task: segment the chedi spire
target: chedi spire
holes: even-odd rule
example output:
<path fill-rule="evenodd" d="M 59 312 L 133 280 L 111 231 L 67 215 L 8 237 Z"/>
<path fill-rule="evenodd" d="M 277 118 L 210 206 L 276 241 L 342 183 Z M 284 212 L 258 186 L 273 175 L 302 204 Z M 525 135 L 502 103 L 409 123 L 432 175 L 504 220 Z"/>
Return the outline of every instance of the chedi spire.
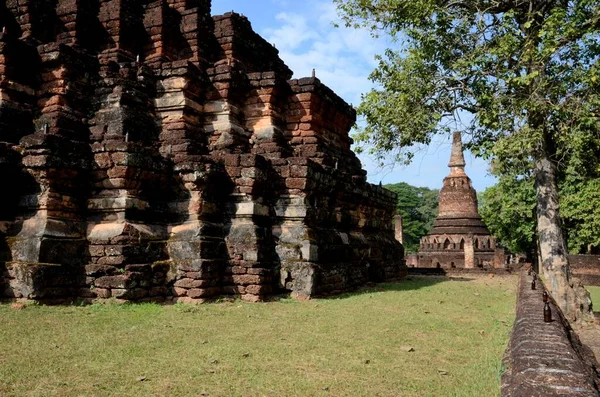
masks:
<path fill-rule="evenodd" d="M 448 165 L 451 169 L 451 174 L 456 174 L 460 173 L 464 174 L 464 168 L 466 164 L 464 158 L 461 136 L 461 132 L 454 132 L 453 137 L 452 148 L 450 160 Z"/>

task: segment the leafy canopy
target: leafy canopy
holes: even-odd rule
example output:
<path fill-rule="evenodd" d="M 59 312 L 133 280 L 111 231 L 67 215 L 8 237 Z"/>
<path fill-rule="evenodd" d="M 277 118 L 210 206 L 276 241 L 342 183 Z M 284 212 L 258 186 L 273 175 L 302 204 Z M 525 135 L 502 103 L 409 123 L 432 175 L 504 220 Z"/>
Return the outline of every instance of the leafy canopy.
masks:
<path fill-rule="evenodd" d="M 598 131 L 585 134 L 581 133 L 573 137 L 568 155 L 563 158 L 563 171 L 559 177 L 559 183 L 561 202 L 561 216 L 564 222 L 564 229 L 570 253 L 589 253 L 590 249 L 595 250 L 600 250 L 600 140 Z"/>
<path fill-rule="evenodd" d="M 384 187 L 398 194 L 397 213 L 402 216 L 403 224 L 403 234 L 404 246 L 407 252 L 414 253 L 418 252 L 420 239 L 430 231 L 437 215 L 439 190 L 422 187 L 417 187 L 401 182 L 401 183 L 386 185 Z"/>
<path fill-rule="evenodd" d="M 600 179 L 600 140 L 597 133 L 590 132 L 573 135 L 568 150 L 559 150 L 558 157 L 562 166 L 558 176 L 558 187 L 560 192 L 562 225 L 570 254 L 591 253 L 600 249 Z M 497 184 L 486 189 L 480 196 L 480 213 L 492 233 L 508 248 L 513 252 L 523 253 L 530 252 L 535 249 L 535 215 L 536 197 L 533 179 L 528 173 L 524 176 L 506 175 L 498 175 L 499 179 Z"/>
<path fill-rule="evenodd" d="M 520 179 L 508 177 L 501 177 L 497 184 L 486 189 L 480 196 L 480 206 L 479 211 L 484 221 L 493 235 L 499 239 L 500 243 L 514 253 L 530 253 L 534 249 L 535 233 L 535 209 L 536 205 L 534 184 L 532 178 Z"/>
<path fill-rule="evenodd" d="M 378 86 L 365 95 L 358 111 L 367 121 L 356 136 L 358 142 L 382 159 L 393 152 L 397 161 L 410 161 L 415 144 L 428 144 L 433 134 L 460 128 L 471 134 L 470 149 L 487 158 L 494 158 L 497 172 L 521 172 L 531 168 L 531 158 L 546 137 L 556 146 L 568 146 L 573 134 L 597 128 L 600 99 L 599 31 L 600 23 L 600 3 L 595 0 L 529 0 L 334 0 L 342 17 L 349 26 L 370 28 L 374 34 L 388 33 L 398 44 L 378 57 L 379 65 L 370 77 Z"/>

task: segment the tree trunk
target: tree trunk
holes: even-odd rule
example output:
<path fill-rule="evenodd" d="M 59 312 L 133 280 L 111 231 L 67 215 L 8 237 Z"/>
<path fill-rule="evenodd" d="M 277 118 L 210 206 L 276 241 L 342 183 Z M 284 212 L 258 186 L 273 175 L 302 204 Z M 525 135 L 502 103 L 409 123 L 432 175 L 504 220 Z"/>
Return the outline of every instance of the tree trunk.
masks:
<path fill-rule="evenodd" d="M 533 235 L 532 247 L 526 252 L 527 258 L 526 258 L 527 262 L 531 263 L 534 270 L 539 273 L 540 271 L 540 266 L 539 261 L 540 255 L 538 247 L 538 241 L 537 232 Z M 536 220 L 537 218 L 534 212 L 533 216 Z"/>
<path fill-rule="evenodd" d="M 549 284 L 549 288 L 556 302 L 566 316 L 573 321 L 592 318 L 592 308 L 589 293 L 583 286 L 579 280 L 571 276 L 568 261 L 566 244 L 562 230 L 559 209 L 559 197 L 556 179 L 556 165 L 549 157 L 548 143 L 544 142 L 543 146 L 539 152 L 534 167 L 535 183 L 537 206 L 537 231 L 541 270 Z"/>

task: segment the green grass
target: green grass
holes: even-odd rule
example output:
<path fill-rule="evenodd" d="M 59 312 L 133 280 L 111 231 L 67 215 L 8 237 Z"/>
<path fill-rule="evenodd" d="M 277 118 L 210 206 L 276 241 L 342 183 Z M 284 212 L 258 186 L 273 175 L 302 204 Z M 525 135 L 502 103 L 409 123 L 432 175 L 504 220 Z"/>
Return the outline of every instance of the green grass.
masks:
<path fill-rule="evenodd" d="M 105 305 L 53 307 L 32 305 L 17 311 L 9 305 L 0 305 L 0 396 L 197 396 L 203 393 L 212 396 L 499 396 L 500 362 L 514 317 L 516 278 L 497 278 L 468 281 L 454 281 L 430 278 L 416 278 L 396 284 L 386 284 L 337 298 L 298 302 L 287 299 L 263 304 L 235 302 L 196 306 L 122 305 Z M 402 347 L 413 347 L 413 352 L 403 351 Z"/>
<path fill-rule="evenodd" d="M 593 308 L 595 312 L 599 312 L 600 310 L 600 287 L 596 286 L 585 286 L 586 289 L 590 292 L 590 296 L 592 300 L 593 306 Z"/>

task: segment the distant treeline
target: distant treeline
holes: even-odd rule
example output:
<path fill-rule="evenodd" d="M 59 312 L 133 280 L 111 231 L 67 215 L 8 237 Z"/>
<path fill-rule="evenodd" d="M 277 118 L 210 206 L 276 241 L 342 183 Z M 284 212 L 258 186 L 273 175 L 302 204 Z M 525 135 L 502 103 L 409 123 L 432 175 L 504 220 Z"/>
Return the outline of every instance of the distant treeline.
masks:
<path fill-rule="evenodd" d="M 403 234 L 405 250 L 409 253 L 415 253 L 418 251 L 420 238 L 425 235 L 430 231 L 438 212 L 438 202 L 439 190 L 422 187 L 416 187 L 403 182 L 399 183 L 385 185 L 384 187 L 398 194 L 397 213 L 403 216 Z"/>
<path fill-rule="evenodd" d="M 478 194 L 480 214 L 492 234 L 497 237 L 501 244 L 512 252 L 533 254 L 536 250 L 535 245 L 535 222 L 536 200 L 532 178 L 517 178 L 501 177 L 498 183 Z M 566 174 L 559 183 L 561 198 L 561 214 L 570 254 L 600 253 L 600 178 L 570 178 Z M 397 213 L 403 216 L 404 242 L 406 252 L 411 253 L 418 252 L 420 238 L 429 232 L 437 215 L 439 190 L 422 187 L 416 187 L 403 182 L 384 186 L 398 195 Z"/>

